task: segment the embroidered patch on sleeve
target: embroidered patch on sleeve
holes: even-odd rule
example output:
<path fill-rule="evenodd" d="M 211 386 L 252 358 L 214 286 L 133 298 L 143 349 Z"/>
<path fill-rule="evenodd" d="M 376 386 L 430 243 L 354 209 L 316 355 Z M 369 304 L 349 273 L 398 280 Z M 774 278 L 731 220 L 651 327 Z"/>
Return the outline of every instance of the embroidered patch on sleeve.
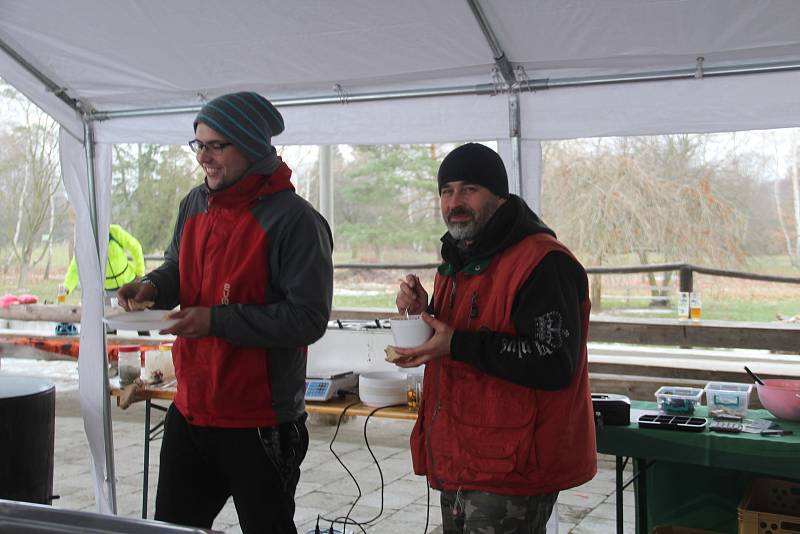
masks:
<path fill-rule="evenodd" d="M 563 326 L 563 318 L 560 312 L 552 311 L 540 316 L 534 318 L 534 343 L 539 354 L 545 356 L 550 355 L 561 347 L 566 339 L 570 336 L 570 332 Z"/>
<path fill-rule="evenodd" d="M 502 339 L 501 353 L 515 353 L 519 359 L 536 354 L 540 356 L 549 356 L 563 345 L 566 339 L 570 337 L 570 332 L 563 325 L 563 317 L 559 312 L 553 311 L 534 318 L 533 340 L 526 337 L 511 337 Z"/>

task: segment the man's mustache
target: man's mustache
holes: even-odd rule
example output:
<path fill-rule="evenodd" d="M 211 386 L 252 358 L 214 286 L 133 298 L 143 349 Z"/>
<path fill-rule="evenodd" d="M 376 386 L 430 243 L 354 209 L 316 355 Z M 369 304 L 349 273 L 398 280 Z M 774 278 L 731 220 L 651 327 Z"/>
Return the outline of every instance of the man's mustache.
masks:
<path fill-rule="evenodd" d="M 475 213 L 473 210 L 466 208 L 453 208 L 448 212 L 447 216 L 447 220 L 450 221 L 451 217 L 458 216 L 468 216 L 474 219 L 475 217 Z"/>

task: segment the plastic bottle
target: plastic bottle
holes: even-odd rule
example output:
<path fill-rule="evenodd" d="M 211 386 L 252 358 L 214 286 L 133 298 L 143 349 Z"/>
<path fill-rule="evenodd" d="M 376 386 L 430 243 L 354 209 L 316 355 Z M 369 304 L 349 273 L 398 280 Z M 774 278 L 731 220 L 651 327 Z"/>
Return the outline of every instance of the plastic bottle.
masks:
<path fill-rule="evenodd" d="M 690 293 L 690 318 L 693 320 L 700 320 L 701 316 L 701 301 L 700 294 L 695 292 Z"/>

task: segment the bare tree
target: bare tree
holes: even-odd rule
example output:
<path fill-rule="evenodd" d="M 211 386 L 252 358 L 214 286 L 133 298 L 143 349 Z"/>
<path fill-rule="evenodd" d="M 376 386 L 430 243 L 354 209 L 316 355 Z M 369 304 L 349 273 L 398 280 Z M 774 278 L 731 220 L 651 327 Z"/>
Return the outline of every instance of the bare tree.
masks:
<path fill-rule="evenodd" d="M 11 160 L 13 167 L 12 178 L 9 184 L 17 200 L 15 208 L 14 233 L 10 243 L 10 253 L 18 268 L 17 287 L 22 287 L 25 283 L 31 267 L 39 263 L 47 253 L 53 238 L 53 220 L 52 203 L 61 183 L 58 161 L 57 126 L 53 120 L 28 101 L 20 97 L 18 103 L 21 116 L 21 124 L 13 129 L 9 137 L 11 149 L 5 156 Z M 45 235 L 46 242 L 44 248 L 39 248 L 43 237 L 43 229 L 49 217 L 51 231 Z"/>
<path fill-rule="evenodd" d="M 800 163 L 798 159 L 798 132 L 796 131 L 792 134 L 789 161 L 788 180 L 791 186 L 791 209 L 793 216 L 793 228 L 791 228 L 790 217 L 784 215 L 782 206 L 783 200 L 780 192 L 781 180 L 775 180 L 773 186 L 774 199 L 780 227 L 785 241 L 786 251 L 791 263 L 795 267 L 800 267 L 800 181 L 798 170 Z M 776 161 L 778 157 L 776 149 Z"/>
<path fill-rule="evenodd" d="M 742 248 L 743 218 L 736 208 L 714 191 L 714 168 L 699 162 L 703 139 L 696 136 L 660 136 L 644 138 L 589 140 L 551 143 L 546 147 L 545 156 L 543 216 L 565 242 L 585 256 L 591 265 L 602 265 L 611 257 L 634 253 L 642 264 L 654 261 L 690 261 L 714 265 L 739 264 L 744 257 Z M 671 280 L 666 276 L 660 283 L 651 275 L 650 281 L 652 296 L 662 298 Z M 599 289 L 593 286 L 595 302 L 599 305 Z"/>

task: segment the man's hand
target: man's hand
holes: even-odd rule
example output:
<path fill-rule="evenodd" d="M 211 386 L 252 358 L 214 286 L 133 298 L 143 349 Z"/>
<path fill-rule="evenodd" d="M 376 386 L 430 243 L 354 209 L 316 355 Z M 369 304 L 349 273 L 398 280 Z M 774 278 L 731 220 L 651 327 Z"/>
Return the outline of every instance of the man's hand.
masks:
<path fill-rule="evenodd" d="M 396 299 L 396 305 L 399 312 L 404 314 L 406 313 L 414 315 L 420 314 L 426 310 L 428 303 L 428 294 L 420 282 L 419 278 L 413 274 L 407 274 L 404 280 L 400 280 L 400 287 Z"/>
<path fill-rule="evenodd" d="M 428 314 L 423 312 L 421 316 L 424 321 L 433 328 L 434 332 L 433 336 L 426 342 L 418 347 L 410 348 L 394 348 L 397 354 L 407 358 L 394 363 L 398 366 L 404 368 L 417 367 L 422 364 L 445 355 L 450 354 L 450 346 L 454 330 L 445 323 L 434 318 Z"/>
<path fill-rule="evenodd" d="M 156 289 L 151 284 L 135 282 L 131 282 L 124 285 L 118 289 L 117 294 L 118 304 L 127 311 L 136 311 L 144 309 L 153 304 Z"/>
<path fill-rule="evenodd" d="M 190 338 L 198 338 L 208 336 L 210 331 L 211 315 L 211 307 L 190 307 L 171 313 L 166 317 L 169 319 L 178 319 L 178 322 L 170 327 L 159 332 L 159 334 L 170 334 Z"/>

